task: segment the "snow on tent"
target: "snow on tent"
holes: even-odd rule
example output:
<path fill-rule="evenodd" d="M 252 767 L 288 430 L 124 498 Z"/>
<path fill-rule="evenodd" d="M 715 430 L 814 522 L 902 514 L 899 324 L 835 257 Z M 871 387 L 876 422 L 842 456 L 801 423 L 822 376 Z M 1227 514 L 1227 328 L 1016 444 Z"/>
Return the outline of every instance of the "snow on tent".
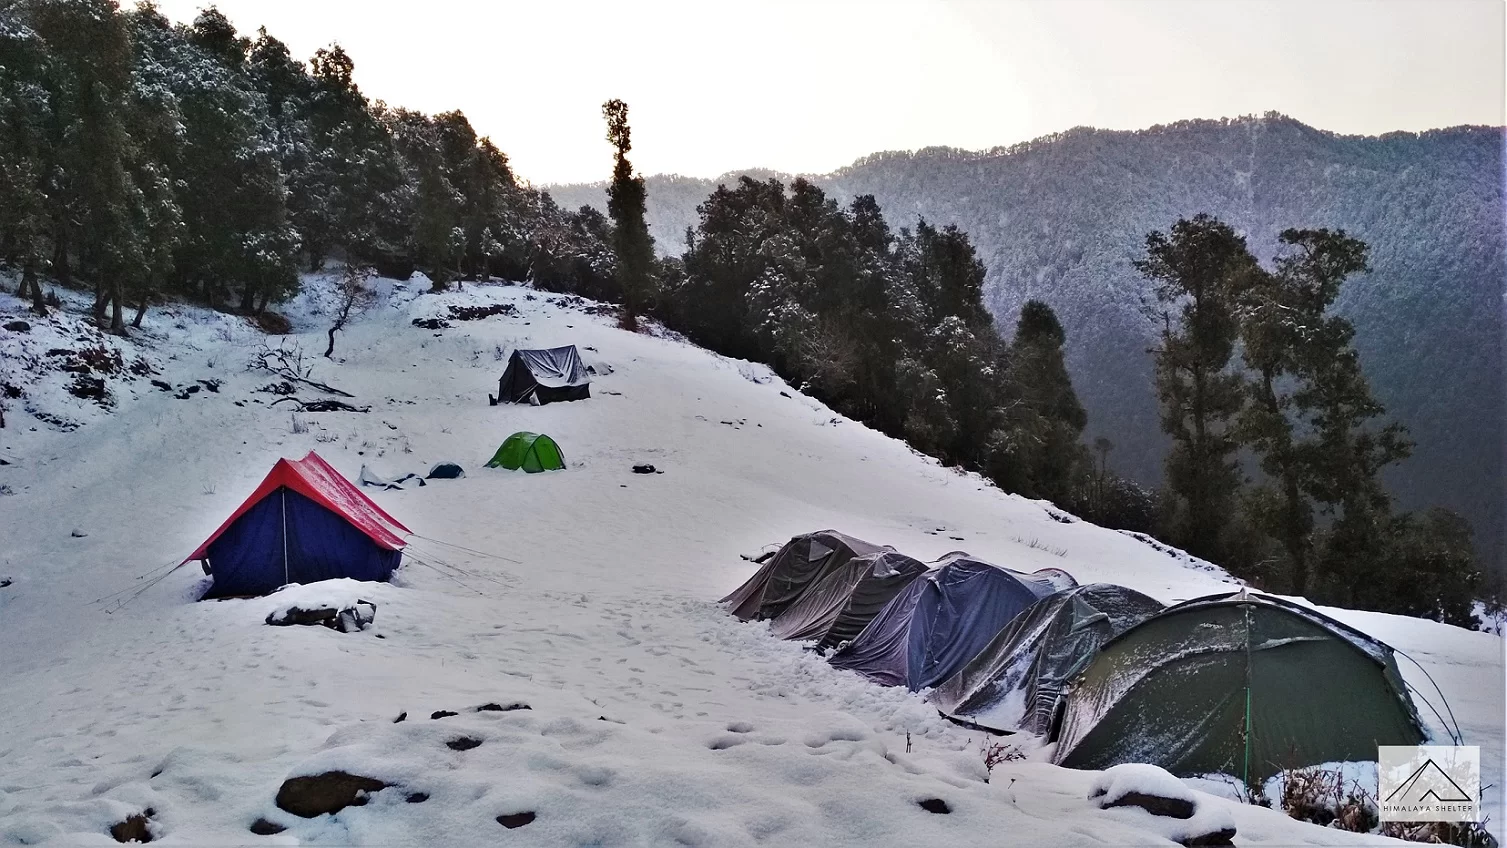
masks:
<path fill-rule="evenodd" d="M 1066 767 L 1098 769 L 1129 761 L 1156 764 L 1178 775 L 1229 774 L 1254 787 L 1285 768 L 1331 763 L 1375 761 L 1378 745 L 1417 745 L 1425 738 L 1415 708 L 1399 672 L 1391 648 L 1308 607 L 1244 591 L 1190 600 L 1167 609 L 1107 642 L 1072 687 L 1067 699 L 1054 761 Z"/>
<path fill-rule="evenodd" d="M 492 405 L 503 403 L 526 403 L 538 405 L 559 401 L 571 401 L 590 398 L 589 375 L 574 345 L 555 348 L 536 350 L 514 349 L 499 384 L 499 392 L 496 398 L 488 397 Z"/>
<path fill-rule="evenodd" d="M 280 459 L 250 497 L 183 562 L 201 560 L 214 581 L 206 597 L 217 597 L 266 594 L 288 583 L 304 584 L 337 578 L 385 582 L 399 565 L 409 530 L 385 512 L 313 451 L 301 460 Z"/>
<path fill-rule="evenodd" d="M 550 436 L 526 432 L 517 432 L 508 437 L 490 460 L 486 463 L 486 467 L 500 467 L 510 470 L 521 469 L 533 473 L 549 470 L 561 470 L 565 468 L 562 454 L 556 442 Z"/>
<path fill-rule="evenodd" d="M 1090 663 L 1102 644 L 1164 608 L 1160 602 L 1134 590 L 1111 584 L 1098 583 L 1062 590 L 1039 600 L 1005 627 L 979 654 L 932 692 L 930 699 L 943 713 L 989 729 L 1005 731 L 1024 730 L 1049 740 L 1068 683 Z"/>
<path fill-rule="evenodd" d="M 810 584 L 801 595 L 771 622 L 771 632 L 781 639 L 817 641 L 817 648 L 834 647 L 855 638 L 891 599 L 927 570 L 927 566 L 914 559 L 894 551 L 880 551 L 849 559 Z"/>
<path fill-rule="evenodd" d="M 720 601 L 729 604 L 732 614 L 743 620 L 774 618 L 795 602 L 808 587 L 855 557 L 893 550 L 831 530 L 824 530 L 794 537 L 764 563 L 748 581 Z"/>
<path fill-rule="evenodd" d="M 1019 573 L 956 552 L 945 557 L 941 566 L 920 576 L 890 602 L 853 641 L 829 658 L 833 666 L 857 671 L 880 685 L 903 685 L 915 692 L 936 685 L 949 678 L 986 646 L 1005 625 L 1039 599 L 1055 592 L 1066 573 L 1058 570 L 1050 577 Z"/>

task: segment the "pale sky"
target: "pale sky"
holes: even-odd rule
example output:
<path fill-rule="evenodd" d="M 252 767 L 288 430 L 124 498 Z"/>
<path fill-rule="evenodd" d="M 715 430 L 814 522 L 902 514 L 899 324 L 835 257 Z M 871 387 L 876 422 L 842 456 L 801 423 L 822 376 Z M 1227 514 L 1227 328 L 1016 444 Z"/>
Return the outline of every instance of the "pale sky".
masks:
<path fill-rule="evenodd" d="M 218 0 L 217 5 L 247 35 L 264 25 L 301 59 L 337 40 L 356 61 L 355 79 L 369 98 L 428 112 L 460 109 L 507 153 L 519 175 L 537 184 L 605 180 L 612 165 L 599 105 L 614 96 L 629 103 L 634 149 L 630 157 L 640 172 L 712 177 L 737 168 L 762 167 L 794 172 L 828 172 L 868 153 L 940 145 L 976 149 L 1013 143 L 1082 125 L 1129 130 L 1187 118 L 1234 116 L 1276 110 L 1323 129 L 1366 134 L 1467 124 L 1504 124 L 1504 0 L 1494 0 L 752 0 L 745 2 L 650 0 L 401 0 Z M 205 0 L 157 0 L 164 15 L 190 21 Z"/>

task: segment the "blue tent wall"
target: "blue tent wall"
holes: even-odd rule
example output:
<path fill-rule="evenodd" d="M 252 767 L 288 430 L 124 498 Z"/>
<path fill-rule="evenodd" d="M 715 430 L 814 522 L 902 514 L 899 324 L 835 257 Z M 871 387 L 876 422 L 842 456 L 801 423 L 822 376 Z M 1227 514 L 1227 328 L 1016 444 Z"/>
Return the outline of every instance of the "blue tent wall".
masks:
<path fill-rule="evenodd" d="M 903 685 L 914 691 L 938 685 L 962 668 L 1014 617 L 1053 590 L 1049 582 L 965 557 L 956 557 L 943 566 L 920 576 L 886 606 L 853 641 L 833 655 L 829 661 L 833 666 L 858 671 L 881 685 Z"/>
<path fill-rule="evenodd" d="M 207 548 L 207 556 L 214 582 L 206 597 L 266 594 L 287 583 L 308 583 L 344 577 L 360 580 L 386 581 L 401 562 L 401 551 L 385 550 L 342 517 L 298 493 L 281 486 L 244 514 Z"/>

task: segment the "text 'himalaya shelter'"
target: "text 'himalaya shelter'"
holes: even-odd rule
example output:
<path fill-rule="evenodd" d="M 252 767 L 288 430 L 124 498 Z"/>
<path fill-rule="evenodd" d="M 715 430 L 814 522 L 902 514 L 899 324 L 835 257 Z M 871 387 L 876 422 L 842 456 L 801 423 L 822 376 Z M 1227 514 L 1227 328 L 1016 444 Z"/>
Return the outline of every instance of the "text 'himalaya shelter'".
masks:
<path fill-rule="evenodd" d="M 205 598 L 265 594 L 291 583 L 303 584 L 338 578 L 385 582 L 399 565 L 410 530 L 384 511 L 313 451 L 301 460 L 280 459 L 250 497 L 183 562 L 201 560 L 214 581 Z"/>

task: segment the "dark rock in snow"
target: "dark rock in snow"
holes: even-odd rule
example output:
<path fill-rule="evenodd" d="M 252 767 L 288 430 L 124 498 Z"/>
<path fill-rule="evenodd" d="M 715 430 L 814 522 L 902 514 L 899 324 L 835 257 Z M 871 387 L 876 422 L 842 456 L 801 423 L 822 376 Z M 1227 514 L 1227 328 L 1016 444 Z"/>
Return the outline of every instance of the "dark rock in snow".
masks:
<path fill-rule="evenodd" d="M 150 381 L 153 386 L 164 392 L 170 392 L 174 389 L 171 384 L 161 380 L 154 379 Z"/>
<path fill-rule="evenodd" d="M 265 624 L 277 626 L 304 625 L 320 625 L 346 633 L 360 631 L 375 620 L 375 603 L 359 600 L 351 607 L 340 609 L 330 607 L 307 609 L 294 606 L 287 609 L 269 613 L 265 620 Z"/>
<path fill-rule="evenodd" d="M 446 741 L 446 746 L 453 750 L 460 751 L 469 750 L 478 747 L 482 744 L 482 740 L 472 737 L 464 736 Z"/>
<path fill-rule="evenodd" d="M 110 827 L 110 834 L 118 842 L 124 843 L 131 842 L 150 843 L 154 838 L 149 828 L 148 818 L 145 813 L 130 815 L 124 820 Z"/>
<path fill-rule="evenodd" d="M 1195 803 L 1186 799 L 1168 798 L 1152 794 L 1136 792 L 1126 792 L 1112 802 L 1100 804 L 1104 808 L 1131 806 L 1141 808 L 1154 815 L 1179 819 L 1191 819 L 1195 812 Z"/>
<path fill-rule="evenodd" d="M 271 822 L 264 818 L 259 817 L 249 827 L 250 832 L 257 835 L 274 835 L 282 832 L 286 830 L 284 826 Z"/>
<path fill-rule="evenodd" d="M 632 468 L 633 473 L 640 474 L 646 474 L 663 473 L 658 471 L 654 465 L 650 464 L 644 464 L 640 465 L 634 465 Z"/>
<path fill-rule="evenodd" d="M 479 712 L 486 711 L 501 711 L 532 710 L 531 706 L 525 703 L 519 702 L 515 702 L 505 706 L 494 703 L 483 704 L 475 709 Z"/>
<path fill-rule="evenodd" d="M 4 579 L 0 581 L 0 588 L 5 588 L 11 586 L 13 581 L 10 579 Z"/>
<path fill-rule="evenodd" d="M 407 795 L 405 799 L 407 803 L 422 803 L 428 800 L 430 796 L 428 793 L 420 792 L 415 792 Z"/>
<path fill-rule="evenodd" d="M 71 530 L 71 536 L 75 538 L 80 538 L 87 537 L 87 533 L 77 529 Z"/>
<path fill-rule="evenodd" d="M 1182 840 L 1180 844 L 1188 848 L 1205 848 L 1205 846 L 1234 846 L 1233 839 L 1237 831 L 1233 828 L 1225 828 L 1211 833 L 1195 836 Z"/>
<path fill-rule="evenodd" d="M 499 815 L 496 819 L 498 823 L 506 828 L 513 829 L 522 827 L 532 822 L 536 819 L 536 814 L 532 811 L 519 812 L 521 813 Z"/>
<path fill-rule="evenodd" d="M 281 611 L 275 611 L 268 614 L 265 620 L 266 624 L 276 626 L 307 625 L 319 624 L 333 627 L 333 623 L 340 611 L 330 607 L 324 608 L 306 609 L 295 606 Z"/>
<path fill-rule="evenodd" d="M 431 720 L 437 720 L 443 718 L 452 717 L 458 715 L 457 712 L 445 710 L 438 710 L 431 714 Z"/>
<path fill-rule="evenodd" d="M 393 720 L 393 723 L 400 723 L 407 719 L 407 712 L 405 711 Z"/>
<path fill-rule="evenodd" d="M 930 798 L 917 801 L 918 805 L 927 811 L 934 814 L 950 814 L 950 807 L 944 800 L 936 798 Z"/>
<path fill-rule="evenodd" d="M 28 322 L 21 320 L 16 320 L 4 324 L 4 329 L 15 332 L 30 332 L 31 326 Z"/>
<path fill-rule="evenodd" d="M 338 771 L 330 771 L 318 775 L 293 777 L 283 783 L 277 794 L 275 802 L 278 808 L 304 818 L 313 818 L 326 813 L 335 813 L 349 806 L 363 806 L 366 802 L 365 793 L 375 792 L 386 788 L 387 784 L 379 780 Z"/>

